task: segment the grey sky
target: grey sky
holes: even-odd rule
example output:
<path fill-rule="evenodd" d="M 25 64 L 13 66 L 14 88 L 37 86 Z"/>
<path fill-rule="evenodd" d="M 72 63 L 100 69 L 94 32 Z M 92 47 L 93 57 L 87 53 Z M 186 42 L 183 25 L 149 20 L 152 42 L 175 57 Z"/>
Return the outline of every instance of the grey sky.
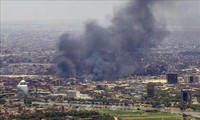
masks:
<path fill-rule="evenodd" d="M 113 7 L 118 5 L 123 2 L 121 1 L 106 1 L 108 2 L 102 1 L 2 1 L 1 4 L 1 13 L 2 13 L 1 17 L 2 21 L 13 21 L 18 20 L 22 21 L 35 20 L 70 20 L 79 19 L 83 20 L 90 19 L 104 20 L 110 17 L 108 15 L 112 15 L 113 9 Z"/>
<path fill-rule="evenodd" d="M 1 1 L 1 21 L 31 21 L 38 20 L 36 21 L 49 20 L 80 20 L 84 21 L 88 19 L 95 19 L 101 22 L 109 21 L 112 16 L 113 12 L 116 8 L 124 5 L 124 0 L 120 1 L 111 1 L 113 0 L 107 1 L 95 1 L 89 0 L 87 1 Z M 164 4 L 159 4 L 159 2 L 155 6 L 155 11 L 156 19 L 160 22 L 168 25 L 168 26 L 172 25 L 195 26 L 200 26 L 200 0 L 174 0 L 170 0 L 170 2 L 165 0 Z M 159 1 L 163 2 L 162 0 Z"/>

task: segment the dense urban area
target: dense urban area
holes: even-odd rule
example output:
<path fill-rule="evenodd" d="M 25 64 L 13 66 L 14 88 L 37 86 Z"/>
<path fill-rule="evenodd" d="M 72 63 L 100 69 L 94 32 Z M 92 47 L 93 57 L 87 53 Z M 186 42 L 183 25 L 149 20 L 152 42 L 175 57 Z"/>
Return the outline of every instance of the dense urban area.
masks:
<path fill-rule="evenodd" d="M 81 25 L 72 26 L 60 24 L 53 25 L 49 24 L 11 23 L 13 24 L 2 24 L 1 29 L 0 75 L 0 119 L 43 119 L 70 119 L 77 120 L 81 119 L 96 120 L 119 120 L 142 119 L 150 120 L 159 119 L 177 120 L 188 119 L 200 120 L 200 41 L 199 43 L 200 36 L 199 31 L 195 29 L 188 29 L 182 30 L 172 29 L 168 37 L 155 48 L 141 51 L 139 61 L 141 65 L 141 73 L 114 80 L 92 81 L 92 80 L 79 77 L 69 78 L 60 77 L 57 73 L 57 66 L 55 63 L 55 59 L 57 52 L 58 38 L 64 33 L 68 32 L 80 34 L 81 30 Z"/>

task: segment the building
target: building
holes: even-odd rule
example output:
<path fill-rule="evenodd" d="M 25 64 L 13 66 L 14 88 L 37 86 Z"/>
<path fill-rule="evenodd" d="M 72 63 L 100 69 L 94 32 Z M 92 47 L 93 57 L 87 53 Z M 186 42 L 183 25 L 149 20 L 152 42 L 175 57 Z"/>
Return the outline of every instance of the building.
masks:
<path fill-rule="evenodd" d="M 167 83 L 170 84 L 177 84 L 178 82 L 178 76 L 179 75 L 175 74 L 170 73 L 172 74 L 167 74 Z"/>
<path fill-rule="evenodd" d="M 147 96 L 150 97 L 154 97 L 155 93 L 155 84 L 153 83 L 148 83 L 147 86 Z"/>
<path fill-rule="evenodd" d="M 193 83 L 194 81 L 194 76 L 189 76 L 189 83 Z"/>
<path fill-rule="evenodd" d="M 191 102 L 192 98 L 192 94 L 191 89 L 182 89 L 181 93 L 182 99 L 183 101 L 187 102 Z"/>
<path fill-rule="evenodd" d="M 76 90 L 68 90 L 67 93 L 67 97 L 71 98 L 82 99 L 93 99 L 91 97 L 86 94 L 81 94 L 80 91 Z"/>
<path fill-rule="evenodd" d="M 62 80 L 56 80 L 54 81 L 53 82 L 54 86 L 63 86 L 64 85 L 64 81 Z"/>
<path fill-rule="evenodd" d="M 114 87 L 115 86 L 110 86 L 107 84 L 99 84 L 95 86 L 97 87 L 96 88 L 100 90 L 107 90 L 112 87 L 113 89 Z"/>
<path fill-rule="evenodd" d="M 27 94 L 28 94 L 28 84 L 29 83 L 25 82 L 25 80 L 21 80 L 19 84 L 17 86 L 17 90 L 18 94 L 21 94 L 19 95 L 24 94 L 22 95 Z"/>
<path fill-rule="evenodd" d="M 198 83 L 199 81 L 199 80 L 198 76 L 189 76 L 188 81 L 188 83 Z"/>
<path fill-rule="evenodd" d="M 74 90 L 68 90 L 67 93 L 67 97 L 72 98 L 76 98 L 80 97 L 80 91 Z"/>

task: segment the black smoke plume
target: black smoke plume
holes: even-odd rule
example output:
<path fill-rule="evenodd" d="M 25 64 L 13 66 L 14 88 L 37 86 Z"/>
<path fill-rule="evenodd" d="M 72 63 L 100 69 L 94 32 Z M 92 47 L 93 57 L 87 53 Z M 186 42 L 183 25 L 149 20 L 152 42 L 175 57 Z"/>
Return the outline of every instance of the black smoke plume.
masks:
<path fill-rule="evenodd" d="M 134 1 L 131 1 L 124 7 L 114 14 L 114 16 L 111 21 L 112 24 L 108 27 L 103 27 L 99 25 L 94 21 L 86 23 L 83 35 L 78 37 L 76 37 L 72 34 L 67 33 L 62 35 L 60 39 L 59 47 L 60 55 L 57 59 L 57 65 L 59 69 L 58 71 L 62 76 L 67 78 L 72 77 L 84 77 L 88 78 L 92 80 L 106 80 L 117 79 L 122 77 L 126 77 L 132 75 L 140 68 L 140 64 L 138 60 L 140 57 L 139 53 L 141 49 L 147 49 L 156 46 L 165 37 L 165 33 L 163 29 L 157 27 L 152 11 L 152 7 L 155 1 L 153 0 L 138 0 Z"/>

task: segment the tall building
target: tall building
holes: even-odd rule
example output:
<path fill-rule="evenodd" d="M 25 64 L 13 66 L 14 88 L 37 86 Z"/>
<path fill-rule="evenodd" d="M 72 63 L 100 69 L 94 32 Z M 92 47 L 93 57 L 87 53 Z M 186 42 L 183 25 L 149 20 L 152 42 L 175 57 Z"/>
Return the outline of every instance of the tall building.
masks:
<path fill-rule="evenodd" d="M 167 80 L 168 84 L 174 84 L 178 83 L 178 76 L 179 75 L 175 74 L 170 73 L 172 74 L 167 74 Z"/>
<path fill-rule="evenodd" d="M 194 81 L 194 76 L 189 76 L 189 83 L 193 83 Z"/>
<path fill-rule="evenodd" d="M 192 96 L 192 94 L 191 89 L 182 89 L 181 93 L 182 99 L 183 101 L 187 102 L 191 102 Z"/>
<path fill-rule="evenodd" d="M 17 86 L 17 90 L 18 94 L 21 94 L 19 95 L 24 94 L 28 94 L 28 84 L 29 83 L 25 82 L 25 80 L 21 80 L 19 84 Z"/>
<path fill-rule="evenodd" d="M 147 86 L 147 96 L 150 97 L 154 97 L 155 93 L 155 89 L 153 88 L 155 88 L 155 84 L 153 83 L 148 83 Z"/>

